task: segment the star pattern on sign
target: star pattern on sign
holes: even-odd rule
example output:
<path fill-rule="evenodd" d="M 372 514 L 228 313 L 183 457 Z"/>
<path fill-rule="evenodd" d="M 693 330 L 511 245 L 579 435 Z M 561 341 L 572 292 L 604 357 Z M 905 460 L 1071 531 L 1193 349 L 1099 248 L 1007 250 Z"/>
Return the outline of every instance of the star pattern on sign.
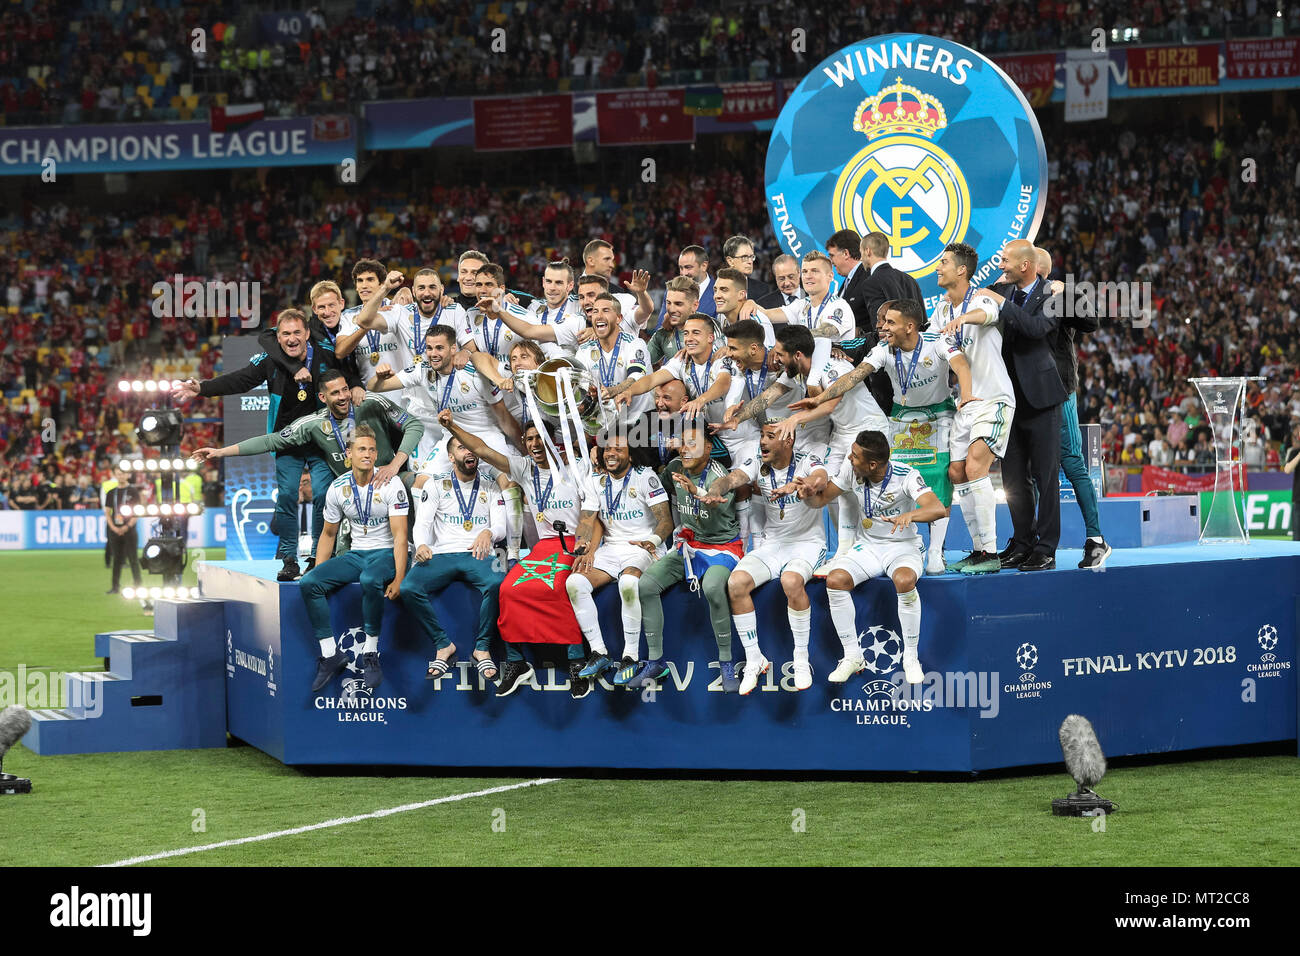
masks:
<path fill-rule="evenodd" d="M 512 586 L 516 587 L 527 581 L 535 579 L 546 583 L 549 588 L 554 590 L 556 576 L 560 570 L 567 569 L 568 565 L 561 563 L 558 554 L 552 554 L 548 559 L 536 561 L 525 559 L 518 563 L 525 569 L 517 579 Z"/>

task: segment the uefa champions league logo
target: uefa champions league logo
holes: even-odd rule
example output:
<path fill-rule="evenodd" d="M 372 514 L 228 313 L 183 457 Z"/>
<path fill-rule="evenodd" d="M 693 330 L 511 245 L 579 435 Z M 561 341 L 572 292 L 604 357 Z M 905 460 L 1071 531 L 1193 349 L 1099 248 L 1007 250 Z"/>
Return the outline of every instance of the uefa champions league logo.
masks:
<path fill-rule="evenodd" d="M 373 693 L 365 684 L 361 676 L 362 672 L 359 659 L 364 650 L 365 636 L 363 627 L 353 627 L 344 633 L 339 642 L 339 649 L 347 659 L 345 675 L 342 680 L 342 691 L 339 698 L 344 701 L 353 701 L 360 697 L 372 697 Z"/>
<path fill-rule="evenodd" d="M 1034 644 L 1026 642 L 1021 644 L 1015 652 L 1015 663 L 1023 671 L 1021 680 L 1032 680 L 1034 676 L 1032 672 L 1038 663 L 1038 649 Z"/>
<path fill-rule="evenodd" d="M 870 638 L 870 643 L 863 647 L 863 657 L 867 669 L 875 674 L 884 676 L 896 669 L 901 664 L 903 648 L 900 636 L 890 629 L 882 625 L 875 625 L 860 633 L 859 638 L 860 643 L 866 638 Z"/>
<path fill-rule="evenodd" d="M 1271 625 L 1264 625 L 1259 630 L 1257 636 L 1258 643 L 1262 650 L 1267 651 L 1271 651 L 1277 646 L 1278 640 L 1277 632 L 1275 627 Z"/>

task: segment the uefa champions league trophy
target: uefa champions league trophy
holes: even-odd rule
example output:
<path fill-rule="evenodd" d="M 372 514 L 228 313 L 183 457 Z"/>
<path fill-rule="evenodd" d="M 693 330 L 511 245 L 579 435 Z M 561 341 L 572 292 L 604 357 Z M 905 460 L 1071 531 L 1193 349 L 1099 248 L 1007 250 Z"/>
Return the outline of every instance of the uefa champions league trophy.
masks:
<path fill-rule="evenodd" d="M 1205 405 L 1212 435 L 1216 461 L 1214 488 L 1199 540 L 1203 544 L 1249 544 L 1249 535 L 1242 521 L 1240 508 L 1244 501 L 1245 483 L 1245 468 L 1240 439 L 1240 422 L 1246 385 L 1250 381 L 1264 381 L 1263 377 L 1233 377 L 1229 378 L 1194 378 L 1189 380 L 1197 389 Z"/>

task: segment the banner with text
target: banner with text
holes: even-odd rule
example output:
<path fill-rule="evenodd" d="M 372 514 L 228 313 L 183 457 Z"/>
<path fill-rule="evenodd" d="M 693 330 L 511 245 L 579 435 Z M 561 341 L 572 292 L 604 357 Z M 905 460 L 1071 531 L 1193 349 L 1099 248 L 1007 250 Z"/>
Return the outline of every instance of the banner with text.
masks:
<path fill-rule="evenodd" d="M 108 126 L 67 126 L 0 128 L 0 175 L 25 175 L 276 166 L 331 165 L 356 157 L 356 123 L 346 115 L 261 120 L 237 131 L 213 132 L 207 122 L 117 124 Z"/>
<path fill-rule="evenodd" d="M 1056 73 L 1057 53 L 1045 53 L 1028 55 L 994 58 L 994 62 L 1017 84 L 1034 109 L 1046 106 L 1051 100 Z"/>
<path fill-rule="evenodd" d="M 493 151 L 571 147 L 574 141 L 573 104 L 571 94 L 557 95 L 480 98 L 474 99 L 474 146 L 477 151 Z"/>
<path fill-rule="evenodd" d="M 777 117 L 780 105 L 776 81 L 723 84 L 722 88 L 723 96 L 723 110 L 721 115 L 717 118 L 719 122 L 734 123 L 773 119 Z"/>
<path fill-rule="evenodd" d="M 45 510 L 41 511 L 0 511 L 0 551 L 35 550 L 91 550 L 104 548 L 106 543 L 106 519 L 102 510 Z M 227 520 L 224 510 L 214 509 L 189 519 L 187 527 L 187 546 L 191 548 L 221 547 L 225 544 Z M 155 534 L 157 518 L 142 518 L 137 523 L 137 539 L 141 547 Z"/>
<path fill-rule="evenodd" d="M 602 146 L 659 143 L 693 142 L 695 138 L 695 117 L 684 113 L 684 89 L 657 89 L 596 93 L 597 112 L 598 144 Z"/>
<path fill-rule="evenodd" d="M 1163 47 L 1131 49 L 1127 50 L 1128 88 L 1133 89 L 1217 86 L 1219 81 L 1219 62 L 1220 44 L 1204 44 L 1193 46 Z"/>
<path fill-rule="evenodd" d="M 1245 79 L 1275 77 L 1290 77 L 1300 75 L 1300 38 L 1290 37 L 1240 41 L 1230 41 L 1226 43 L 1226 78 L 1231 79 Z"/>

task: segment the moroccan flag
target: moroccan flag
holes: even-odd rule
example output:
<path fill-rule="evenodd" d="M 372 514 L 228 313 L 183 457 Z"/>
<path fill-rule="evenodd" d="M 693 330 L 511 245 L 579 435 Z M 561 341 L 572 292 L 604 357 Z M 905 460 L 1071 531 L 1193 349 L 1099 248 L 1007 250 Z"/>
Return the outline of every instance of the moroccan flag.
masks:
<path fill-rule="evenodd" d="M 722 88 L 715 86 L 707 87 L 689 87 L 685 90 L 683 112 L 689 115 L 702 116 L 720 116 L 723 111 L 723 93 Z"/>
<path fill-rule="evenodd" d="M 238 131 L 259 120 L 263 119 L 264 115 L 263 103 L 223 107 L 213 106 L 210 111 L 210 128 L 212 132 L 224 133 Z"/>
<path fill-rule="evenodd" d="M 509 643 L 578 644 L 583 640 L 564 586 L 575 557 L 562 552 L 559 538 L 544 538 L 507 575 L 499 590 L 500 606 L 498 625 L 502 639 Z M 570 548 L 574 539 L 569 537 Z"/>

